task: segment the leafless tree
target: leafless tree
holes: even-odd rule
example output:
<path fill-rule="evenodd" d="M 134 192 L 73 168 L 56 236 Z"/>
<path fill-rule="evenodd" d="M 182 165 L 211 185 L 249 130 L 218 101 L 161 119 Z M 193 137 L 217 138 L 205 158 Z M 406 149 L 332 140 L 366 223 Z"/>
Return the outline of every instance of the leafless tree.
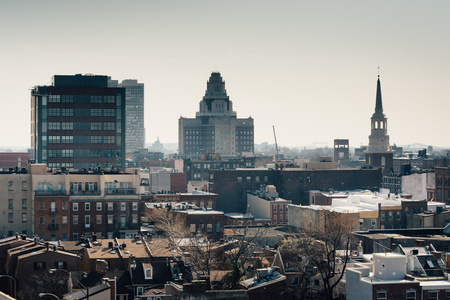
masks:
<path fill-rule="evenodd" d="M 266 230 L 261 227 L 250 233 L 249 228 L 242 228 L 232 229 L 233 233 L 234 234 L 229 237 L 232 248 L 228 252 L 229 254 L 228 259 L 231 269 L 231 273 L 229 277 L 228 288 L 236 288 L 238 284 L 241 280 L 245 279 L 246 271 L 245 265 L 253 255 L 257 251 L 261 249 L 261 246 L 257 244 L 257 239 L 263 235 Z"/>
<path fill-rule="evenodd" d="M 40 299 L 39 293 L 52 293 L 60 298 L 68 292 L 68 279 L 67 275 L 62 272 L 58 272 L 53 274 L 49 274 L 48 272 L 43 272 L 40 274 L 34 274 L 24 278 L 20 285 L 20 289 L 17 294 L 19 300 Z"/>
<path fill-rule="evenodd" d="M 306 281 L 299 285 L 299 295 L 305 295 L 314 293 L 316 299 L 321 296 L 325 299 L 332 299 L 338 296 L 337 288 L 344 275 L 346 267 L 350 254 L 350 250 L 354 242 L 353 236 L 352 232 L 357 228 L 358 220 L 357 215 L 350 213 L 338 213 L 323 209 L 320 213 L 320 219 L 315 222 L 306 222 L 307 225 L 296 238 L 286 241 L 280 244 L 280 249 L 296 253 L 301 262 L 298 267 L 298 271 Z M 316 274 L 321 278 L 322 285 L 313 288 L 308 281 Z"/>

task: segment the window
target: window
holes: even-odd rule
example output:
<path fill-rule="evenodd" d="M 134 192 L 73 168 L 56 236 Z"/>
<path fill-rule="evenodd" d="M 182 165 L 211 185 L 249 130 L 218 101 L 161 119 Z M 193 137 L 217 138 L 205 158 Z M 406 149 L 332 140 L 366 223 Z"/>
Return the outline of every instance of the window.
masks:
<path fill-rule="evenodd" d="M 385 221 L 385 213 L 383 210 L 381 213 L 381 221 Z"/>
<path fill-rule="evenodd" d="M 85 211 L 90 211 L 90 203 L 85 203 Z"/>
<path fill-rule="evenodd" d="M 412 291 L 407 291 L 406 294 L 406 300 L 416 300 L 416 291 L 414 290 L 410 290 Z"/>
<path fill-rule="evenodd" d="M 67 210 L 67 202 L 62 202 L 62 210 Z"/>
<path fill-rule="evenodd" d="M 110 144 L 115 143 L 115 139 L 114 136 L 103 136 L 103 143 L 108 144 Z"/>
<path fill-rule="evenodd" d="M 273 212 L 276 213 L 277 211 L 277 205 L 273 205 Z"/>
<path fill-rule="evenodd" d="M 108 215 L 107 218 L 107 224 L 113 224 L 113 215 Z"/>
<path fill-rule="evenodd" d="M 138 222 L 138 215 L 136 214 L 132 214 L 132 222 L 133 224 L 137 224 Z"/>
<path fill-rule="evenodd" d="M 101 202 L 97 202 L 96 205 L 96 209 L 97 211 L 101 211 L 102 209 L 102 203 Z"/>
<path fill-rule="evenodd" d="M 60 130 L 60 123 L 58 122 L 48 122 L 48 130 Z"/>
<path fill-rule="evenodd" d="M 27 221 L 27 213 L 22 213 L 22 222 L 26 223 Z"/>
<path fill-rule="evenodd" d="M 34 269 L 37 270 L 42 270 L 46 269 L 46 263 L 44 262 L 35 262 L 34 265 Z"/>
<path fill-rule="evenodd" d="M 78 215 L 73 215 L 73 224 L 76 225 L 78 224 Z"/>
<path fill-rule="evenodd" d="M 61 112 L 59 108 L 51 108 L 49 109 L 48 110 L 48 116 L 60 116 L 61 114 Z"/>
<path fill-rule="evenodd" d="M 190 224 L 190 231 L 191 233 L 195 233 L 196 231 L 196 224 Z"/>
<path fill-rule="evenodd" d="M 27 191 L 27 181 L 22 181 L 22 191 Z"/>
<path fill-rule="evenodd" d="M 375 299 L 380 300 L 387 300 L 387 292 L 385 291 L 377 291 L 377 298 Z"/>
<path fill-rule="evenodd" d="M 43 216 L 39 216 L 39 225 L 44 225 L 44 217 Z"/>
<path fill-rule="evenodd" d="M 309 183 L 311 183 L 311 176 L 307 176 L 306 178 L 306 182 Z"/>
<path fill-rule="evenodd" d="M 428 299 L 431 300 L 438 300 L 438 292 L 436 291 L 429 291 L 428 294 Z"/>
<path fill-rule="evenodd" d="M 55 262 L 55 268 L 58 269 L 66 269 L 66 262 L 58 261 L 59 262 Z"/>
<path fill-rule="evenodd" d="M 73 155 L 73 149 L 64 149 L 62 150 L 61 151 L 61 157 L 73 157 L 74 153 Z"/>
<path fill-rule="evenodd" d="M 401 220 L 401 213 L 399 212 L 397 212 L 396 218 L 397 220 Z"/>
<path fill-rule="evenodd" d="M 243 177 L 239 176 L 238 175 L 237 180 L 240 184 L 242 182 L 242 178 Z"/>
<path fill-rule="evenodd" d="M 22 199 L 22 209 L 25 210 L 27 209 L 27 199 Z"/>
<path fill-rule="evenodd" d="M 62 224 L 67 224 L 68 222 L 68 217 L 66 216 L 62 216 Z"/>
<path fill-rule="evenodd" d="M 138 209 L 138 203 L 137 202 L 133 202 L 132 205 L 132 210 L 137 211 Z"/>
<path fill-rule="evenodd" d="M 450 292 L 448 289 L 446 292 L 446 300 L 450 300 Z"/>
<path fill-rule="evenodd" d="M 85 215 L 85 228 L 90 228 L 91 226 L 90 222 L 91 218 L 90 220 L 90 215 Z"/>
<path fill-rule="evenodd" d="M 255 182 L 258 183 L 260 182 L 260 177 L 259 176 L 255 176 Z"/>
<path fill-rule="evenodd" d="M 73 136 L 61 136 L 61 143 L 64 144 L 73 144 Z M 73 155 L 73 149 L 72 151 L 72 157 Z"/>
<path fill-rule="evenodd" d="M 103 123 L 103 130 L 115 130 L 115 123 L 111 122 L 105 122 L 107 123 Z"/>
<path fill-rule="evenodd" d="M 121 202 L 121 211 L 125 211 L 126 209 L 126 203 L 125 202 Z"/>
<path fill-rule="evenodd" d="M 68 109 L 61 109 L 61 116 L 73 116 L 73 109 L 72 109 L 66 108 Z"/>
<path fill-rule="evenodd" d="M 247 176 L 246 179 L 247 183 L 251 183 L 251 176 Z"/>
<path fill-rule="evenodd" d="M 90 139 L 91 144 L 98 144 L 102 143 L 102 136 L 91 136 Z"/>
<path fill-rule="evenodd" d="M 389 211 L 389 220 L 393 220 L 393 212 L 391 211 Z"/>
<path fill-rule="evenodd" d="M 143 287 L 137 287 L 136 290 L 136 295 L 143 295 L 143 289 L 144 291 Z"/>
<path fill-rule="evenodd" d="M 112 202 L 108 202 L 108 209 L 109 211 L 113 210 L 113 203 Z"/>
<path fill-rule="evenodd" d="M 13 181 L 9 181 L 8 184 L 8 191 L 13 191 Z"/>
<path fill-rule="evenodd" d="M 61 130 L 73 130 L 73 122 L 62 122 L 61 125 Z"/>
<path fill-rule="evenodd" d="M 102 123 L 98 122 L 92 122 L 91 125 L 91 130 L 102 130 Z"/>
<path fill-rule="evenodd" d="M 78 241 L 79 237 L 79 234 L 77 233 L 73 233 L 73 241 Z"/>
<path fill-rule="evenodd" d="M 8 209 L 13 209 L 13 199 L 8 199 Z"/>
<path fill-rule="evenodd" d="M 8 223 L 13 223 L 13 219 L 14 219 L 13 213 L 8 213 Z"/>
<path fill-rule="evenodd" d="M 103 112 L 103 116 L 111 116 L 111 117 L 115 116 L 115 112 L 114 109 L 104 109 Z"/>
<path fill-rule="evenodd" d="M 78 211 L 78 203 L 73 203 L 73 211 Z"/>
<path fill-rule="evenodd" d="M 96 224 L 102 224 L 102 215 L 96 215 Z"/>

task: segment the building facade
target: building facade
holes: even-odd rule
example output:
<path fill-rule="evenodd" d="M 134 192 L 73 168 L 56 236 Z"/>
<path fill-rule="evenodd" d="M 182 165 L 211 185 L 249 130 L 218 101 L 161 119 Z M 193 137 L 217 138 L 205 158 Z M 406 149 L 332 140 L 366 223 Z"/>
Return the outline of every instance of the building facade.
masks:
<path fill-rule="evenodd" d="M 371 118 L 371 134 L 369 137 L 369 145 L 367 150 L 365 151 L 366 155 L 366 164 L 371 167 L 378 168 L 382 168 L 384 176 L 388 174 L 393 170 L 393 152 L 389 143 L 389 136 L 387 133 L 387 118 L 383 112 L 380 79 L 378 75 L 377 85 L 376 102 L 375 111 Z"/>
<path fill-rule="evenodd" d="M 31 235 L 33 227 L 32 216 L 31 176 L 25 172 L 26 173 L 18 173 L 0 172 L 0 209 L 3 213 L 0 219 L 0 237 L 7 236 L 11 236 L 17 233 Z"/>
<path fill-rule="evenodd" d="M 78 74 L 76 75 L 54 75 L 52 86 L 35 86 L 31 92 L 31 159 L 38 163 L 44 163 L 51 168 L 75 168 L 79 169 L 100 168 L 125 168 L 125 126 L 126 122 L 125 109 L 125 89 L 108 87 L 108 76 L 84 75 Z"/>
<path fill-rule="evenodd" d="M 145 147 L 145 139 L 144 116 L 144 84 L 132 79 L 128 79 L 117 85 L 120 87 L 125 88 L 126 102 L 125 108 L 126 110 L 126 130 L 125 135 L 126 153 L 134 153 Z"/>
<path fill-rule="evenodd" d="M 207 88 L 205 95 L 200 103 L 200 109 L 196 114 L 196 118 L 188 118 L 180 117 L 179 122 L 179 154 L 194 157 L 198 157 L 202 154 L 211 151 L 225 155 L 237 155 L 243 152 L 254 152 L 254 123 L 251 117 L 244 119 L 238 119 L 225 88 L 225 84 L 219 72 L 213 72 L 207 83 Z"/>

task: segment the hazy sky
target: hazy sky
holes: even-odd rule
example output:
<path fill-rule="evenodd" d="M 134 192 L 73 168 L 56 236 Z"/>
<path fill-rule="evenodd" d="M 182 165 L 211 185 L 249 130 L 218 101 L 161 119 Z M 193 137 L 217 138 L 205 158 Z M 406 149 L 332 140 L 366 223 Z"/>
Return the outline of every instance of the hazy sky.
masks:
<path fill-rule="evenodd" d="M 240 118 L 251 116 L 255 121 L 255 143 L 273 142 L 272 124 L 276 127 L 278 143 L 282 146 L 306 146 L 315 143 L 333 143 L 334 138 L 349 138 L 351 147 L 367 144 L 370 131 L 370 118 L 375 108 L 376 79 L 380 68 L 384 112 L 387 116 L 391 144 L 405 145 L 417 142 L 438 146 L 450 146 L 450 17 L 450 1 L 272 1 L 212 0 L 196 1 L 78 1 L 11 1 L 0 1 L 0 146 L 30 147 L 30 88 L 36 85 L 50 85 L 52 75 L 87 73 L 110 76 L 118 80 L 134 78 L 145 84 L 145 120 L 147 143 L 153 142 L 159 134 L 162 143 L 178 142 L 178 117 L 194 117 L 204 93 L 211 71 L 219 71 L 226 82 L 226 89 Z"/>

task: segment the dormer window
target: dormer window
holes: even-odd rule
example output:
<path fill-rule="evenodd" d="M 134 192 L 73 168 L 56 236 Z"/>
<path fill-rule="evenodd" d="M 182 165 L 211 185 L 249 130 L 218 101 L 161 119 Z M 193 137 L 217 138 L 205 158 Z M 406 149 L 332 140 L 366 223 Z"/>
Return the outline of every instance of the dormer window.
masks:
<path fill-rule="evenodd" d="M 151 264 L 149 263 L 142 263 L 143 267 L 144 275 L 145 279 L 153 279 L 153 269 Z"/>

